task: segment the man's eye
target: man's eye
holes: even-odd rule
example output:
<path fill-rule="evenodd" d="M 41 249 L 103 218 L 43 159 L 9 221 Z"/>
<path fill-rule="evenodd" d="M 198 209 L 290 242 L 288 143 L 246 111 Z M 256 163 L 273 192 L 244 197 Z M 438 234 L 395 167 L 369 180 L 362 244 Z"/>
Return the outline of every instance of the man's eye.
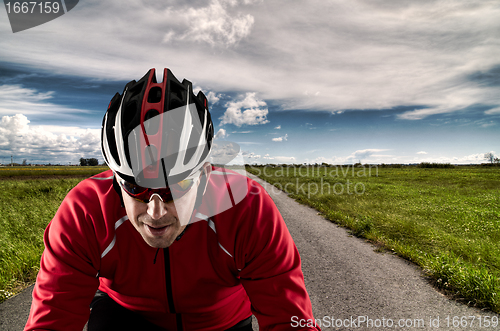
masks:
<path fill-rule="evenodd" d="M 145 190 L 141 187 L 133 184 L 127 183 L 125 185 L 127 190 L 133 194 L 137 194 L 142 192 Z"/>

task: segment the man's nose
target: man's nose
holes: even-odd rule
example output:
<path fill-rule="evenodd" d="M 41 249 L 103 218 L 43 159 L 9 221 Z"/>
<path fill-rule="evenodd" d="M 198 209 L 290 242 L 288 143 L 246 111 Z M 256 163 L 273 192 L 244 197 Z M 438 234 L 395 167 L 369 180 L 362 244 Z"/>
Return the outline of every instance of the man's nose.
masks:
<path fill-rule="evenodd" d="M 159 219 L 163 216 L 167 214 L 167 205 L 158 194 L 153 194 L 150 199 L 149 203 L 147 204 L 148 208 L 147 212 L 152 218 L 153 219 Z"/>

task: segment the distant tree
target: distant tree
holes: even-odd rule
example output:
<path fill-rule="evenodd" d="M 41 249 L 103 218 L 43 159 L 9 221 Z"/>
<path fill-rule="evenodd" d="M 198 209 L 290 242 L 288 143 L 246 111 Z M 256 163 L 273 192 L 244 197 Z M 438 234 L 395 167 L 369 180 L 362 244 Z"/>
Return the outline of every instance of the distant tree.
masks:
<path fill-rule="evenodd" d="M 496 157 L 495 156 L 494 161 L 495 163 L 500 164 L 500 158 Z"/>
<path fill-rule="evenodd" d="M 22 165 L 25 166 L 27 166 L 27 159 L 23 159 Z"/>
<path fill-rule="evenodd" d="M 97 166 L 98 164 L 98 160 L 95 158 L 90 158 L 88 161 L 88 165 L 91 166 Z"/>
<path fill-rule="evenodd" d="M 495 159 L 495 155 L 491 152 L 484 154 L 484 158 L 492 164 L 493 164 L 493 163 Z"/>
<path fill-rule="evenodd" d="M 98 160 L 95 158 L 80 158 L 80 166 L 97 166 L 98 164 Z"/>

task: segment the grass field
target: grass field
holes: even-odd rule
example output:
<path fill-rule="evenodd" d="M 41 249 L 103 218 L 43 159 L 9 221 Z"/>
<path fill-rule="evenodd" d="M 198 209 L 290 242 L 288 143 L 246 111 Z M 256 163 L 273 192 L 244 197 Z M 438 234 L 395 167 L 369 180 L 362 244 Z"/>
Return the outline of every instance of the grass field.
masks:
<path fill-rule="evenodd" d="M 427 169 L 416 167 L 388 168 L 362 166 L 298 167 L 269 167 L 248 167 L 248 171 L 273 184 L 277 190 L 283 190 L 298 201 L 314 207 L 328 219 L 350 229 L 354 235 L 366 238 L 378 245 L 378 252 L 388 251 L 393 252 L 420 265 L 437 286 L 456 298 L 481 307 L 487 307 L 498 313 L 500 308 L 500 167 L 458 167 L 446 169 Z"/>
<path fill-rule="evenodd" d="M 4 167 L 0 167 L 0 179 L 22 177 L 44 177 L 55 176 L 62 177 L 71 176 L 88 177 L 100 172 L 107 170 L 107 166 L 84 167 L 74 166 L 24 166 L 14 167 L 6 166 Z"/>
<path fill-rule="evenodd" d="M 449 293 L 468 302 L 500 312 L 500 168 L 462 167 L 447 169 L 425 169 L 414 167 L 393 168 L 365 167 L 302 167 L 297 168 L 289 167 L 248 167 L 248 171 L 275 185 L 276 190 L 285 190 L 294 198 L 317 209 L 327 218 L 350 229 L 354 235 L 367 238 L 379 246 L 379 251 L 390 251 L 417 263 L 434 279 L 435 284 Z M 33 282 L 36 276 L 43 247 L 43 232 L 68 191 L 84 178 L 105 170 L 101 167 L 38 167 L 32 170 L 0 168 L 0 210 L 2 217 L 0 221 L 0 303 Z"/>
<path fill-rule="evenodd" d="M 23 289 L 34 281 L 39 268 L 41 254 L 43 250 L 43 231 L 52 218 L 67 192 L 83 179 L 108 169 L 105 167 L 38 167 L 31 169 L 27 167 L 9 168 L 0 168 L 0 215 L 3 215 L 0 219 L 0 303 Z"/>

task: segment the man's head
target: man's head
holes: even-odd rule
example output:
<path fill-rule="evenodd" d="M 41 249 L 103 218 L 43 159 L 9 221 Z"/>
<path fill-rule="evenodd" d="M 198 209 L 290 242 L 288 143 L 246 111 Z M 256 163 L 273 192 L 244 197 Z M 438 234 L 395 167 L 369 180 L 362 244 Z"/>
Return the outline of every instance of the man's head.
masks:
<path fill-rule="evenodd" d="M 211 167 L 210 163 L 206 163 L 204 167 L 192 177 L 186 179 L 179 183 L 173 184 L 168 188 L 158 189 L 147 189 L 138 187 L 125 181 L 115 174 L 116 179 L 120 186 L 123 199 L 123 203 L 130 221 L 135 228 L 141 235 L 147 244 L 153 247 L 164 248 L 170 246 L 179 235 L 183 232 L 190 220 L 197 200 L 205 192 L 207 179 L 210 175 Z M 174 189 L 178 191 L 173 194 Z"/>
<path fill-rule="evenodd" d="M 208 160 L 213 138 L 213 127 L 206 98 L 201 91 L 195 96 L 192 90 L 192 84 L 185 79 L 181 84 L 169 70 L 165 69 L 162 83 L 157 83 L 154 69 L 151 69 L 141 80 L 128 82 L 122 95 L 117 93 L 111 101 L 103 120 L 102 133 L 102 151 L 106 162 L 115 174 L 129 219 L 150 246 L 157 247 L 168 247 L 183 230 L 191 218 L 194 209 L 204 191 L 209 172 Z"/>

